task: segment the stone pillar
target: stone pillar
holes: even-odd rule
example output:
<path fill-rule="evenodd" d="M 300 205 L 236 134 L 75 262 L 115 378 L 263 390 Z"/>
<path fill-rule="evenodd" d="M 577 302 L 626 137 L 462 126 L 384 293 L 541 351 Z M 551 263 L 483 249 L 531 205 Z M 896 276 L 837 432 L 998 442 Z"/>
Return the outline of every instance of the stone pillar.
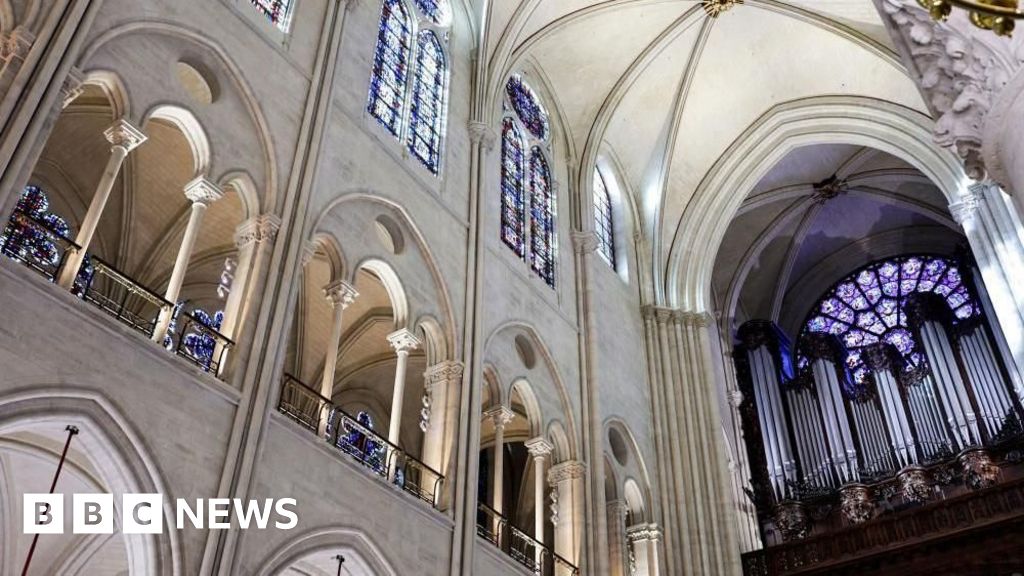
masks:
<path fill-rule="evenodd" d="M 185 196 L 192 202 L 190 216 L 164 297 L 169 303 L 161 312 L 152 337 L 153 341 L 159 343 L 163 341 L 173 317 L 174 308 L 178 300 L 193 251 L 198 238 L 205 212 L 208 206 L 223 197 L 223 192 L 214 184 L 204 177 L 199 177 L 187 184 L 185 188 Z"/>
<path fill-rule="evenodd" d="M 331 305 L 333 310 L 332 328 L 325 352 L 320 390 L 320 395 L 329 400 L 333 399 L 335 374 L 340 352 L 341 339 L 343 331 L 343 313 L 355 300 L 358 294 L 354 287 L 343 280 L 338 280 L 327 285 L 323 290 L 326 298 Z M 400 356 L 400 364 L 402 361 L 402 352 L 399 352 Z M 404 371 L 404 366 L 400 367 Z"/>
<path fill-rule="evenodd" d="M 660 563 L 658 555 L 658 548 L 661 537 L 661 529 L 654 523 L 637 525 L 627 528 L 627 538 L 632 551 L 632 557 L 635 563 L 635 576 L 660 576 Z"/>
<path fill-rule="evenodd" d="M 443 475 L 448 475 L 447 470 L 453 445 L 458 407 L 458 393 L 463 375 L 463 364 L 456 361 L 445 361 L 428 368 L 424 375 L 425 381 L 425 395 L 429 400 L 429 417 L 425 422 L 423 457 L 424 463 Z"/>
<path fill-rule="evenodd" d="M 543 437 L 537 437 L 527 441 L 525 445 L 534 462 L 534 488 L 535 508 L 534 537 L 539 543 L 544 544 L 544 531 L 545 519 L 544 508 L 546 503 L 545 492 L 545 460 L 553 451 L 553 445 Z M 537 566 L 542 566 L 542 551 L 537 549 Z"/>
<path fill-rule="evenodd" d="M 388 441 L 398 447 L 401 427 L 402 412 L 405 388 L 405 378 L 409 353 L 419 347 L 420 341 L 409 329 L 402 329 L 388 335 L 388 341 L 397 353 L 397 362 L 394 385 L 392 406 L 390 415 Z"/>
<path fill-rule="evenodd" d="M 612 500 L 607 503 L 607 518 L 608 534 L 607 551 L 609 562 L 609 576 L 630 576 L 627 568 L 628 554 L 626 540 L 625 521 L 628 508 L 625 502 L 618 500 Z"/>
<path fill-rule="evenodd" d="M 567 461 L 552 466 L 548 474 L 548 482 L 555 494 L 553 515 L 554 533 L 553 548 L 555 552 L 576 566 L 580 565 L 580 549 L 585 519 L 584 503 L 585 499 L 584 489 L 585 465 L 577 461 Z M 561 574 L 556 564 L 555 576 L 569 576 Z"/>
<path fill-rule="evenodd" d="M 998 325 L 1004 336 L 1012 357 L 1008 367 L 1020 377 L 1024 368 L 1024 292 L 1018 288 L 1024 283 L 1024 242 L 1021 235 L 1022 226 L 1018 215 L 1004 192 L 994 183 L 984 182 L 973 185 L 962 193 L 960 201 L 950 204 L 950 210 L 956 220 L 964 229 L 994 311 Z"/>
<path fill-rule="evenodd" d="M 494 453 L 491 464 L 492 494 L 491 508 L 499 514 L 503 514 L 504 476 L 504 428 L 515 416 L 514 412 L 503 406 L 497 406 L 484 413 L 484 417 L 491 419 L 495 430 L 494 445 Z M 495 518 L 494 534 L 498 535 L 499 524 Z"/>
<path fill-rule="evenodd" d="M 70 291 L 87 252 L 124 161 L 129 152 L 144 142 L 147 137 L 138 129 L 122 118 L 116 122 L 103 133 L 111 144 L 110 157 L 75 240 L 80 247 L 79 251 L 70 251 L 57 282 L 62 287 Z"/>
<path fill-rule="evenodd" d="M 0 69 L 0 94 L 6 94 L 20 71 L 27 55 L 35 40 L 35 35 L 20 25 L 13 30 L 6 34 L 4 38 L 0 39 L 0 58 L 4 63 Z"/>

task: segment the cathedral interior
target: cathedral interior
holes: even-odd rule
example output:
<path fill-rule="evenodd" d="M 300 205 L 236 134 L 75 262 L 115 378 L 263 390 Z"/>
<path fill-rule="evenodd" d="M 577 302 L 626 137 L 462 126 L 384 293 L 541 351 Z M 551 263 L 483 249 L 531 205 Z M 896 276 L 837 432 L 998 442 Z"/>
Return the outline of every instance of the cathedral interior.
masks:
<path fill-rule="evenodd" d="M 1024 65 L 1024 7 L 1015 0 L 0 0 L 0 575 L 125 576 L 716 576 L 890 575 L 1019 576 L 1024 570 L 1024 191 Z M 177 499 L 294 500 L 294 528 L 174 526 Z M 32 535 L 25 496 L 113 494 L 117 515 L 109 533 L 64 532 Z M 128 531 L 125 494 L 161 494 L 165 518 L 158 534 Z"/>

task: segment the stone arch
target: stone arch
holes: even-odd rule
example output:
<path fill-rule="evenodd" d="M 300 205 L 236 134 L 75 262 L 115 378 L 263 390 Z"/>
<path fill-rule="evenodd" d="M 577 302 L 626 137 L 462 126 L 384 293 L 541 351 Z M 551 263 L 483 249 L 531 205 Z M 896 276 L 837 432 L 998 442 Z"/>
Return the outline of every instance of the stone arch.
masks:
<path fill-rule="evenodd" d="M 372 273 L 381 283 L 384 287 L 391 303 L 396 328 L 403 328 L 408 327 L 409 317 L 409 305 L 407 296 L 402 282 L 392 266 L 383 260 L 372 258 L 359 263 L 355 268 L 351 280 L 354 284 L 356 273 L 360 270 L 366 270 Z"/>
<path fill-rule="evenodd" d="M 78 426 L 80 433 L 73 441 L 74 448 L 86 458 L 107 490 L 117 495 L 127 493 L 157 493 L 166 495 L 163 510 L 164 518 L 174 518 L 174 506 L 156 463 L 148 453 L 141 438 L 121 412 L 100 393 L 64 385 L 42 385 L 0 397 L 0 434 L 10 434 L 22 430 L 55 429 L 59 431 L 68 425 Z M 178 533 L 165 527 L 163 535 L 124 535 L 129 573 L 177 576 L 184 574 L 181 553 L 181 544 Z"/>
<path fill-rule="evenodd" d="M 351 560 L 365 571 L 353 573 L 380 576 L 398 576 L 398 572 L 391 566 L 381 548 L 368 536 L 360 530 L 344 526 L 328 526 L 311 530 L 287 543 L 268 555 L 260 564 L 261 568 L 256 574 L 260 576 L 271 576 L 285 573 L 287 569 L 305 558 L 318 553 L 330 554 L 337 553 L 346 554 L 347 563 Z"/>
<path fill-rule="evenodd" d="M 205 176 L 210 169 L 211 155 L 210 142 L 202 125 L 192 112 L 182 107 L 174 105 L 158 105 L 146 113 L 143 119 L 143 128 L 152 120 L 162 120 L 174 126 L 183 133 L 192 151 L 194 171 L 193 177 Z"/>
<path fill-rule="evenodd" d="M 518 396 L 522 402 L 525 409 L 531 437 L 535 437 L 541 434 L 543 428 L 544 418 L 542 410 L 530 382 L 524 377 L 513 382 L 510 386 L 507 395 L 510 399 L 514 396 Z"/>
<path fill-rule="evenodd" d="M 331 269 L 331 275 L 330 277 L 332 282 L 345 278 L 347 269 L 343 252 L 337 240 L 332 234 L 325 232 L 320 232 L 315 234 L 310 242 L 310 247 L 316 252 L 321 252 L 326 255 Z"/>
<path fill-rule="evenodd" d="M 967 182 L 962 166 L 954 154 L 937 146 L 932 139 L 931 120 L 917 112 L 895 104 L 867 97 L 849 96 L 823 96 L 787 102 L 774 107 L 748 128 L 729 148 L 710 170 L 697 189 L 676 232 L 669 257 L 666 285 L 660 295 L 671 307 L 699 311 L 712 309 L 710 287 L 715 258 L 729 223 L 750 191 L 777 162 L 793 149 L 811 144 L 832 143 L 853 144 L 877 149 L 902 159 L 921 171 L 938 187 L 950 202 L 955 202 Z"/>
<path fill-rule="evenodd" d="M 84 85 L 95 85 L 106 95 L 112 110 L 112 120 L 115 118 L 130 117 L 130 102 L 127 90 L 121 77 L 114 71 L 102 69 L 94 69 L 85 73 Z"/>

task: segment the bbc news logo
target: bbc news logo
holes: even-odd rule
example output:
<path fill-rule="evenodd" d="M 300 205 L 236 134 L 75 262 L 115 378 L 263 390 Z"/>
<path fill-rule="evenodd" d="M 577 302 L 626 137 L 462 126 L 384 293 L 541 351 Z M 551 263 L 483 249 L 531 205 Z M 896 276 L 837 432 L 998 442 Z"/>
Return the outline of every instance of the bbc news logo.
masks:
<path fill-rule="evenodd" d="M 198 499 L 191 503 L 183 498 L 175 501 L 175 529 L 182 530 L 189 526 L 199 529 L 229 529 L 233 520 L 239 528 L 264 530 L 271 526 L 281 530 L 291 530 L 297 526 L 296 500 L 291 498 L 279 499 L 249 500 L 212 498 Z M 113 494 L 73 494 L 71 508 L 72 534 L 114 534 L 116 511 Z M 121 503 L 121 532 L 125 534 L 162 534 L 165 524 L 163 495 L 159 494 L 124 494 Z M 65 530 L 65 496 L 61 494 L 25 494 L 23 498 L 23 533 L 28 534 L 63 534 Z"/>

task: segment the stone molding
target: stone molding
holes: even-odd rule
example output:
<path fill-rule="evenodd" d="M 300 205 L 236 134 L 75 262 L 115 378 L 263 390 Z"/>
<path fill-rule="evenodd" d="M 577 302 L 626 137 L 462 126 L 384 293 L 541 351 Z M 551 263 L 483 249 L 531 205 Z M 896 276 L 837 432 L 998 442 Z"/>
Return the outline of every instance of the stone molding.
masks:
<path fill-rule="evenodd" d="M 204 176 L 200 176 L 188 183 L 185 187 L 185 196 L 194 204 L 200 204 L 204 206 L 209 206 L 223 197 L 224 193 L 218 186 Z"/>
<path fill-rule="evenodd" d="M 464 372 L 464 366 L 461 362 L 455 361 L 445 361 L 432 366 L 428 367 L 424 374 L 425 381 L 428 388 L 432 388 L 452 382 L 457 382 L 461 380 Z"/>
<path fill-rule="evenodd" d="M 261 244 L 265 242 L 274 242 L 281 227 L 281 220 L 276 214 L 263 214 L 250 219 L 242 223 L 238 228 L 234 237 L 236 248 L 243 249 L 253 244 Z"/>
<path fill-rule="evenodd" d="M 576 461 L 565 461 L 552 466 L 548 473 L 548 480 L 549 486 L 554 487 L 565 481 L 583 479 L 586 473 L 586 466 L 582 462 Z"/>
<path fill-rule="evenodd" d="M 6 34 L 4 38 L 0 39 L 0 60 L 7 61 L 14 59 L 24 59 L 34 43 L 36 39 L 35 35 L 23 27 L 19 26 L 13 30 Z"/>
<path fill-rule="evenodd" d="M 530 455 L 537 459 L 541 459 L 549 455 L 553 452 L 554 448 L 553 443 L 542 437 L 538 437 L 526 441 L 524 444 Z"/>
<path fill-rule="evenodd" d="M 648 541 L 655 542 L 661 540 L 663 532 L 661 528 L 654 522 L 649 524 L 641 524 L 626 528 L 626 533 L 628 540 L 632 543 L 636 543 Z"/>
<path fill-rule="evenodd" d="M 499 428 L 504 428 L 515 416 L 515 412 L 504 406 L 496 406 L 484 412 L 484 418 L 491 419 L 496 429 Z"/>
<path fill-rule="evenodd" d="M 492 150 L 497 142 L 497 135 L 495 131 L 488 123 L 477 121 L 470 121 L 468 125 L 471 143 L 481 145 L 488 150 Z"/>
<path fill-rule="evenodd" d="M 66 107 L 84 92 L 84 85 L 86 78 L 85 73 L 77 67 L 71 67 L 61 87 L 61 98 L 62 106 Z"/>
<path fill-rule="evenodd" d="M 575 252 L 581 255 L 596 253 L 599 247 L 599 243 L 596 234 L 590 231 L 573 231 L 571 236 Z"/>

